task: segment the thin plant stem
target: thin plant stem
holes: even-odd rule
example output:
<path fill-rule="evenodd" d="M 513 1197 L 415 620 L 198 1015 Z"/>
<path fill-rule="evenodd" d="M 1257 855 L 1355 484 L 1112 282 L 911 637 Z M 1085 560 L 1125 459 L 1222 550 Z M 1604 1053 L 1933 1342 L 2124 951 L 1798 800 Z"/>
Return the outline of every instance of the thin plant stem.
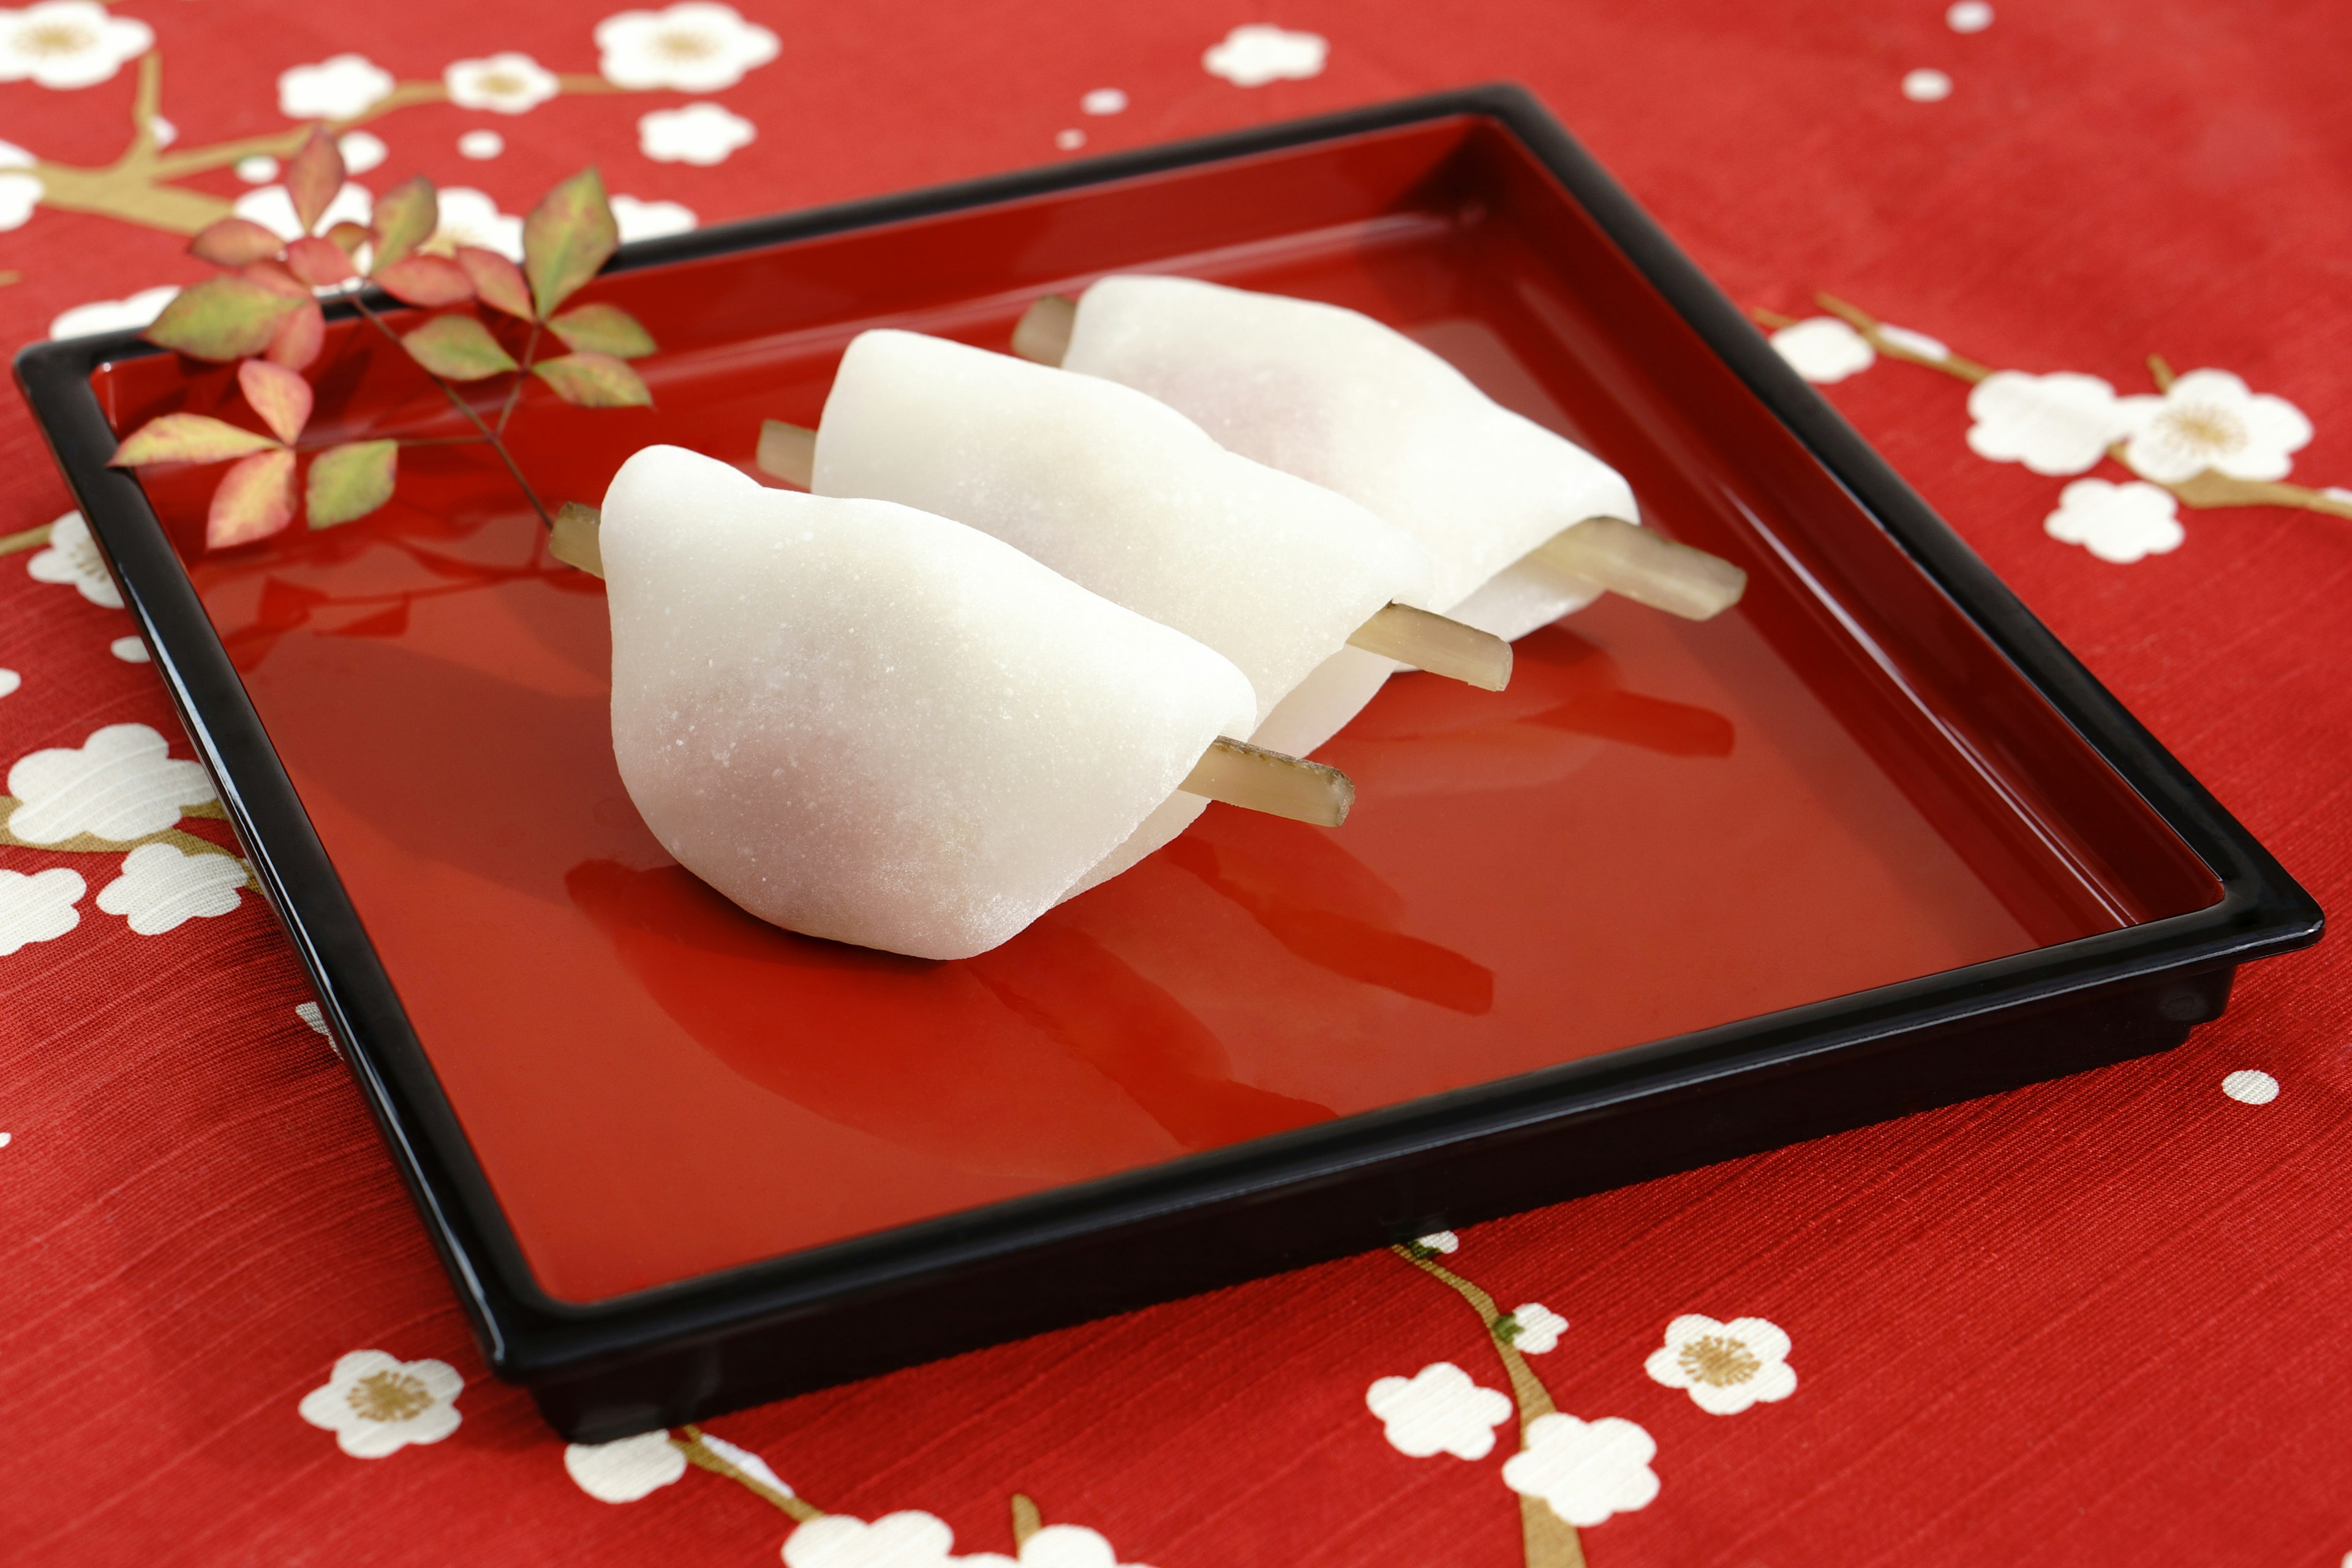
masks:
<path fill-rule="evenodd" d="M 462 395 L 445 378 L 427 371 L 428 377 L 443 391 L 454 408 L 478 430 L 499 458 L 548 531 L 552 531 L 552 519 L 496 431 L 488 426 Z M 371 309 L 360 294 L 351 295 L 354 307 L 388 340 L 406 352 L 398 335 Z"/>
<path fill-rule="evenodd" d="M 502 436 L 517 406 L 525 381 L 534 362 L 536 348 L 541 337 L 541 324 L 535 319 L 531 323 L 521 362 L 521 368 L 506 397 L 496 425 L 497 431 Z"/>

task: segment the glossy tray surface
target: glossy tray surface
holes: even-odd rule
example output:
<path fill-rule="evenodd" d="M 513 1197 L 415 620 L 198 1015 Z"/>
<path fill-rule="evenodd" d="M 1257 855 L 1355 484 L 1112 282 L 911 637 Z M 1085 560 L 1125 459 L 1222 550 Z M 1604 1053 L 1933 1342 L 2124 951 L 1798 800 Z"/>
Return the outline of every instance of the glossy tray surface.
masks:
<path fill-rule="evenodd" d="M 1406 676 L 1321 754 L 1356 777 L 1360 805 L 1336 833 L 1216 808 L 1174 847 L 974 961 L 926 963 L 796 937 L 746 918 L 670 862 L 634 812 L 612 763 L 602 585 L 550 560 L 535 523 L 478 453 L 413 451 L 397 501 L 362 523 L 206 557 L 199 544 L 207 474 L 151 478 L 147 487 L 539 1282 L 554 1298 L 591 1301 L 1257 1137 L 2209 907 L 2221 884 L 1738 380 L 1509 136 L 1460 116 L 1052 195 L 623 272 L 595 286 L 654 331 L 656 411 L 585 413 L 528 397 L 515 425 L 520 459 L 550 495 L 593 500 L 630 450 L 668 440 L 746 465 L 763 416 L 814 424 L 842 347 L 867 326 L 907 325 L 1001 349 L 1028 300 L 1112 269 L 1174 270 L 1352 306 L 1416 335 L 1509 405 L 1583 441 L 1629 476 L 1654 527 L 1737 561 L 1753 584 L 1738 611 L 1696 627 L 1612 600 L 1526 640 L 1507 694 Z M 352 368 L 327 384 L 316 428 L 333 437 L 449 427 L 424 378 L 345 322 Z M 114 363 L 92 382 L 118 430 L 176 407 L 244 416 L 226 374 L 159 355 Z"/>

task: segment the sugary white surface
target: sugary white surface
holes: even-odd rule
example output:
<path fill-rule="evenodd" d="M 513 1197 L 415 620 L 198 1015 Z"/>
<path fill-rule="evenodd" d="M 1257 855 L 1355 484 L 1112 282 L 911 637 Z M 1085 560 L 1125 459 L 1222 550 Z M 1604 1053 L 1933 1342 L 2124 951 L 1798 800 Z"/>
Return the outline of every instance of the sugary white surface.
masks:
<path fill-rule="evenodd" d="M 933 959 L 970 956 L 1010 938 L 1118 847 L 1175 790 L 1213 739 L 1251 724 L 1255 697 L 1233 664 L 1189 637 L 1098 597 L 989 535 L 904 506 L 769 489 L 726 465 L 676 447 L 652 447 L 629 458 L 605 496 L 601 533 L 614 642 L 613 739 L 624 783 L 650 828 L 679 862 L 758 917 L 803 932 Z"/>
<path fill-rule="evenodd" d="M 1101 279 L 1080 300 L 1065 368 L 1139 389 L 1183 412 L 1227 448 L 1339 492 L 1419 539 L 1437 563 L 1430 607 L 1447 614 L 1552 535 L 1591 516 L 1639 520 L 1629 487 L 1612 468 L 1570 442 L 1496 405 L 1444 359 L 1369 317 L 1339 307 L 1182 279 L 1130 275 Z"/>
<path fill-rule="evenodd" d="M 1252 737 L 1254 743 L 1297 756 L 1307 757 L 1334 736 L 1372 700 L 1390 675 L 1412 667 L 1355 647 L 1341 648 L 1286 695 Z"/>
<path fill-rule="evenodd" d="M 1487 581 L 1449 612 L 1454 618 L 1512 642 L 1589 605 L 1603 592 L 1601 585 L 1584 577 L 1558 569 L 1540 557 L 1529 556 L 1522 559 Z"/>
<path fill-rule="evenodd" d="M 887 329 L 862 333 L 846 352 L 827 402 L 815 447 L 814 489 L 821 495 L 883 498 L 951 518 L 998 537 L 1084 586 L 1203 642 L 1234 661 L 1255 687 L 1261 718 L 1370 616 L 1392 601 L 1423 606 L 1429 589 L 1429 557 L 1408 535 L 1333 492 L 1225 451 L 1181 414 L 1132 389 L 936 338 Z"/>

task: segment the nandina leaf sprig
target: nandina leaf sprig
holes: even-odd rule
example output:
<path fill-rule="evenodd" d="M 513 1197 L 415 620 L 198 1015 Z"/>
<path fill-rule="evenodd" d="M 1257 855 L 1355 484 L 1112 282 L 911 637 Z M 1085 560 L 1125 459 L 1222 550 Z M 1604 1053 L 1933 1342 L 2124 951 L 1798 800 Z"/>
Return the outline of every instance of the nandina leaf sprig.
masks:
<path fill-rule="evenodd" d="M 333 138 L 316 131 L 287 166 L 286 185 L 303 233 L 291 241 L 244 217 L 223 218 L 195 235 L 189 250 L 225 272 L 182 292 L 144 332 L 150 342 L 201 360 L 236 363 L 239 391 L 267 433 L 197 414 L 162 415 L 129 436 L 110 460 L 116 466 L 229 463 L 208 510 L 206 547 L 226 548 L 272 536 L 302 514 L 315 530 L 365 517 L 393 497 L 402 441 L 388 437 L 307 447 L 299 443 L 315 405 L 308 372 L 324 350 L 325 323 L 316 293 L 364 280 L 406 306 L 436 312 L 403 333 L 360 292 L 356 309 L 436 383 L 476 433 L 464 438 L 491 447 L 545 526 L 553 515 L 521 472 L 504 439 L 527 377 L 535 377 L 564 401 L 583 407 L 649 406 L 650 391 L 629 362 L 656 353 L 654 338 L 626 311 L 603 301 L 562 307 L 612 257 L 619 236 L 600 176 L 591 168 L 558 184 L 525 220 L 522 266 L 487 247 L 435 244 L 440 222 L 436 187 L 418 176 L 377 201 L 370 226 L 340 222 L 320 228 L 346 174 Z M 484 419 L 457 386 L 511 376 L 495 421 Z M 566 352 L 542 357 L 549 337 Z M 299 503 L 295 479 L 309 457 Z"/>

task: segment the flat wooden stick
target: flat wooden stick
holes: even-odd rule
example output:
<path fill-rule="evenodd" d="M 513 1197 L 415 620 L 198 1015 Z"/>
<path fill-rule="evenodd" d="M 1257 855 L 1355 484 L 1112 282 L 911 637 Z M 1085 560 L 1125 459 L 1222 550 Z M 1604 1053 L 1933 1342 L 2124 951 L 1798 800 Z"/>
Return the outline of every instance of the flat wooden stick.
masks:
<path fill-rule="evenodd" d="M 1559 533 L 1532 552 L 1559 570 L 1588 578 L 1608 590 L 1646 605 L 1695 621 L 1704 621 L 1739 602 L 1747 584 L 1747 573 L 1729 563 L 1618 518 L 1589 518 Z"/>
<path fill-rule="evenodd" d="M 812 489 L 817 431 L 771 418 L 763 421 L 755 458 L 756 466 L 765 472 L 803 489 Z"/>
<path fill-rule="evenodd" d="M 1353 782 L 1339 770 L 1225 737 L 1215 739 L 1178 789 L 1229 805 L 1324 826 L 1336 827 L 1345 821 L 1356 795 Z"/>
<path fill-rule="evenodd" d="M 1349 637 L 1348 644 L 1484 689 L 1500 691 L 1507 686 L 1514 662 L 1510 644 L 1489 633 L 1425 610 L 1392 604 L 1377 613 Z"/>
<path fill-rule="evenodd" d="M 578 502 L 564 502 L 553 521 L 549 550 L 556 559 L 601 579 L 604 576 L 600 544 L 601 514 L 598 509 Z"/>
<path fill-rule="evenodd" d="M 1012 346 L 1014 354 L 1039 363 L 1058 367 L 1066 356 L 1074 330 L 1078 302 L 1066 295 L 1041 296 L 1023 315 L 1013 332 Z"/>

